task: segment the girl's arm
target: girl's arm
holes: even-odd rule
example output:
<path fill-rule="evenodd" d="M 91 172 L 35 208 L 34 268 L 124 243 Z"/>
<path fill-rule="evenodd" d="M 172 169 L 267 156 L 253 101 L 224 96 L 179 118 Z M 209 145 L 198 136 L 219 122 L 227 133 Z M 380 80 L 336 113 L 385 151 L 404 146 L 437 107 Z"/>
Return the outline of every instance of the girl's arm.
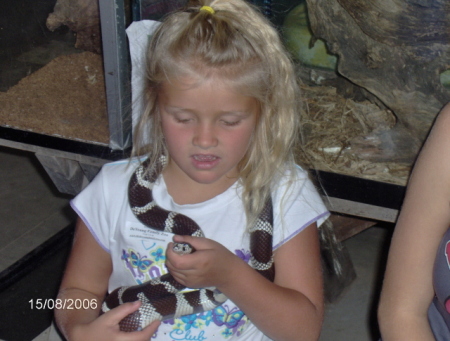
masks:
<path fill-rule="evenodd" d="M 174 240 L 179 241 L 183 240 L 191 244 L 197 251 L 190 255 L 181 256 L 174 254 L 169 246 L 167 266 L 176 279 L 190 287 L 198 287 L 215 286 L 234 302 L 262 332 L 272 339 L 277 340 L 318 340 L 323 318 L 323 294 L 322 273 L 317 228 L 315 222 L 285 244 L 278 248 L 274 254 L 276 277 L 274 283 L 270 282 L 259 274 L 246 263 L 218 243 L 204 238 L 186 237 L 175 236 Z M 208 252 L 210 257 L 204 254 Z"/>
<path fill-rule="evenodd" d="M 118 324 L 124 317 L 138 309 L 139 303 L 128 303 L 120 306 L 99 317 L 102 302 L 107 291 L 108 282 L 112 269 L 112 264 L 110 256 L 95 240 L 83 221 L 78 219 L 72 250 L 67 265 L 58 296 L 61 308 L 65 306 L 65 309 L 55 309 L 55 318 L 59 328 L 67 340 L 143 340 L 148 341 L 154 333 L 160 322 L 154 323 L 140 332 L 128 333 L 120 332 Z M 80 305 L 74 303 L 81 302 L 89 302 L 89 309 L 75 309 Z"/>
<path fill-rule="evenodd" d="M 384 341 L 418 340 L 422 341 L 434 339 L 427 317 L 427 312 L 434 295 L 432 280 L 433 267 L 438 246 L 450 223 L 450 108 L 448 104 L 440 114 L 418 158 L 411 176 L 403 206 L 393 235 L 378 314 L 381 333 Z"/>

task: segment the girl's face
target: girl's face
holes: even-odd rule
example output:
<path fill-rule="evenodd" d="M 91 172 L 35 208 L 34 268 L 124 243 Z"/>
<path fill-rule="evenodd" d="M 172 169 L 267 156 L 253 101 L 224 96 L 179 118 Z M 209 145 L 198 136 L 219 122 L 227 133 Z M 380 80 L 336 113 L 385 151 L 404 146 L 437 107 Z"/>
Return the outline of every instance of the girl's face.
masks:
<path fill-rule="evenodd" d="M 236 181 L 238 174 L 237 166 L 247 152 L 256 125 L 259 108 L 258 102 L 254 98 L 243 95 L 237 92 L 229 85 L 216 79 L 196 83 L 194 79 L 187 77 L 164 82 L 158 97 L 158 102 L 163 132 L 170 157 L 166 170 L 183 181 L 193 181 L 198 184 L 213 184 L 225 190 Z"/>

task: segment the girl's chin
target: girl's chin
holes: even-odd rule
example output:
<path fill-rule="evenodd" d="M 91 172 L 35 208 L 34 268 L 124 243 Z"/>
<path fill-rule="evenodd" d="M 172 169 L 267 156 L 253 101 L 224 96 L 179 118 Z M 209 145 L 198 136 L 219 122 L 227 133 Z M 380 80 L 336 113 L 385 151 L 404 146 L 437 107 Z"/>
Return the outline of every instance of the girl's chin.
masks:
<path fill-rule="evenodd" d="M 204 185 L 209 185 L 217 183 L 222 177 L 219 176 L 214 174 L 195 174 L 190 176 L 191 179 L 199 184 Z"/>

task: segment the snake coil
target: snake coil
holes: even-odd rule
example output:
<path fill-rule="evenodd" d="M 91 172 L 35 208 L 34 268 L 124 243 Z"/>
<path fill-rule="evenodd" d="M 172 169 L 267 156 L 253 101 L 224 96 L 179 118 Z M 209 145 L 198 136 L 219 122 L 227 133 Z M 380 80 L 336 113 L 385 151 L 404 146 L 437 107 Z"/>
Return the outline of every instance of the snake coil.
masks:
<path fill-rule="evenodd" d="M 206 288 L 180 293 L 185 287 L 176 281 L 171 274 L 167 274 L 138 285 L 120 287 L 111 292 L 105 299 L 102 305 L 102 314 L 124 303 L 139 300 L 143 303 L 138 310 L 124 318 L 119 324 L 122 331 L 132 331 L 141 330 L 155 320 L 165 320 L 179 317 L 185 315 L 194 314 L 213 309 L 226 301 L 227 297 L 215 288 Z M 145 160 L 134 172 L 129 182 L 128 191 L 129 204 L 136 217 L 146 226 L 153 229 L 180 235 L 189 235 L 199 237 L 205 237 L 199 226 L 190 218 L 181 214 L 165 210 L 158 206 L 153 199 L 152 193 L 153 185 L 160 174 L 164 165 L 164 161 L 159 162 L 151 171 L 146 171 L 149 166 L 149 161 Z M 250 265 L 257 271 L 272 282 L 275 275 L 272 253 L 273 217 L 272 208 L 272 201 L 269 199 L 254 225 L 250 230 Z M 183 244 L 175 244 L 174 251 L 181 253 L 187 253 L 191 251 L 189 245 Z"/>

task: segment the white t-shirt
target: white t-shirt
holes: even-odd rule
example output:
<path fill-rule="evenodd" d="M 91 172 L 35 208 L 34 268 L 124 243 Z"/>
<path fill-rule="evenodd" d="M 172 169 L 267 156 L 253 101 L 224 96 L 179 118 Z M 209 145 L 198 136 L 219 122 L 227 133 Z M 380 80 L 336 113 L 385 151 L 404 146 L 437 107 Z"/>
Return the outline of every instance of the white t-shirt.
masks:
<path fill-rule="evenodd" d="M 153 230 L 143 224 L 135 217 L 130 208 L 127 195 L 129 179 L 140 162 L 133 160 L 130 165 L 127 161 L 119 161 L 104 165 L 100 173 L 71 203 L 73 208 L 85 223 L 101 247 L 111 255 L 113 266 L 113 272 L 109 280 L 109 292 L 120 286 L 139 284 L 168 272 L 164 265 L 166 245 L 172 240 L 172 234 Z M 217 241 L 244 260 L 248 262 L 250 253 L 249 238 L 245 231 L 246 219 L 241 198 L 242 187 L 237 182 L 221 194 L 207 201 L 197 204 L 177 205 L 167 191 L 165 181 L 161 175 L 156 182 L 153 191 L 154 200 L 160 207 L 186 215 L 195 221 L 201 228 L 207 238 Z M 213 310 L 196 315 L 188 315 L 175 320 L 163 321 L 156 334 L 156 340 L 235 340 L 270 340 L 251 323 L 246 316 L 230 299 L 223 304 Z M 281 179 L 280 184 L 272 194 L 274 212 L 274 228 L 273 249 L 275 250 L 300 232 L 306 227 L 315 222 L 319 225 L 330 215 L 305 171 L 297 167 L 296 183 L 286 186 Z"/>

